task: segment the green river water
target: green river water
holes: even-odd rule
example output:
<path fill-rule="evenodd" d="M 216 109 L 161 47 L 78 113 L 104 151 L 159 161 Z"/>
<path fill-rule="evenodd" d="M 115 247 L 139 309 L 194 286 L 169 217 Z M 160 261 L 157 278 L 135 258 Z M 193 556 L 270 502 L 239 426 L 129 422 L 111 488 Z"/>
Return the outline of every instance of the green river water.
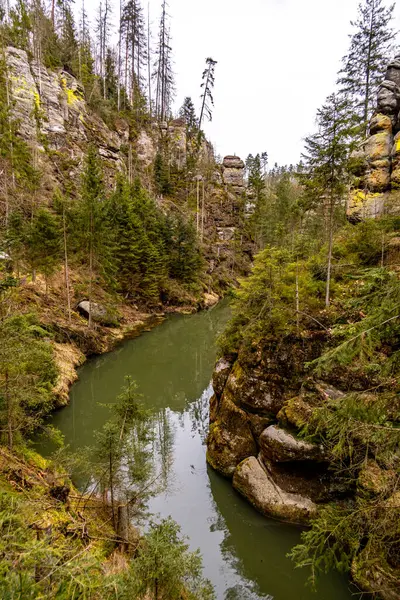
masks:
<path fill-rule="evenodd" d="M 54 414 L 51 422 L 61 430 L 72 450 L 76 451 L 93 443 L 93 430 L 100 429 L 109 416 L 109 409 L 98 405 L 112 402 L 120 391 L 126 375 L 130 375 L 138 383 L 146 405 L 154 411 L 158 441 L 154 449 L 154 460 L 163 472 L 166 485 L 149 503 L 149 511 L 162 517 L 171 515 L 189 538 L 191 547 L 200 549 L 203 556 L 205 575 L 213 582 L 219 600 L 269 599 L 280 600 L 343 600 L 352 597 L 348 581 L 334 573 L 321 579 L 316 594 L 305 586 L 308 573 L 297 569 L 285 555 L 300 539 L 300 529 L 262 517 L 233 490 L 231 483 L 212 471 L 206 464 L 204 443 L 208 425 L 208 404 L 212 391 L 210 382 L 216 355 L 215 340 L 229 318 L 229 305 L 224 301 L 211 310 L 188 316 L 172 316 L 151 331 L 124 343 L 111 353 L 90 360 L 79 370 L 79 379 L 71 389 L 70 405 Z"/>

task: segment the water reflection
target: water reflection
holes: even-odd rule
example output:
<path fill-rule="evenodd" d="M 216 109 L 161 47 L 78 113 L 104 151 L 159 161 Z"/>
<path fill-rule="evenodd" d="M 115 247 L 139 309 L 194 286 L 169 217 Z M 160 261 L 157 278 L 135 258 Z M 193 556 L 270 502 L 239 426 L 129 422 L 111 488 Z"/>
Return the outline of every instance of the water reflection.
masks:
<path fill-rule="evenodd" d="M 304 587 L 307 574 L 294 569 L 286 554 L 299 539 L 299 531 L 294 528 L 264 519 L 235 493 L 230 483 L 206 467 L 204 444 L 208 426 L 208 405 L 212 390 L 210 381 L 216 353 L 214 341 L 229 317 L 229 307 L 222 305 L 211 311 L 185 317 L 172 317 L 151 332 L 124 344 L 114 352 L 90 361 L 80 370 L 80 378 L 71 391 L 71 404 L 53 417 L 53 424 L 59 427 L 73 450 L 78 451 L 93 442 L 93 430 L 101 428 L 109 416 L 109 411 L 99 404 L 113 401 L 120 391 L 126 375 L 130 375 L 138 384 L 147 406 L 152 409 L 154 437 L 151 447 L 152 472 L 157 481 L 157 494 L 150 499 L 148 508 L 151 513 L 174 518 L 189 538 L 191 549 L 200 548 L 204 558 L 205 574 L 214 584 L 219 600 L 255 600 L 272 598 L 279 600 L 343 600 L 351 597 L 344 580 L 333 575 L 324 579 L 317 595 Z"/>

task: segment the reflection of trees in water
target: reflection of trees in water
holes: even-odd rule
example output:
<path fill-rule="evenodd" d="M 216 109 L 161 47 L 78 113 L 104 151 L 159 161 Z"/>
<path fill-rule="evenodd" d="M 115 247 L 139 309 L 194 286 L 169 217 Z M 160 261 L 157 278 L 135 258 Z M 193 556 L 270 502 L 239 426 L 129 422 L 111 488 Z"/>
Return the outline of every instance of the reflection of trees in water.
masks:
<path fill-rule="evenodd" d="M 262 598 L 266 600 L 273 600 L 273 596 L 267 595 L 260 596 L 256 593 L 250 589 L 250 587 L 238 584 L 228 589 L 225 593 L 224 600 L 259 600 Z"/>
<path fill-rule="evenodd" d="M 191 429 L 193 433 L 198 433 L 204 445 L 208 433 L 209 421 L 209 402 L 213 392 L 211 382 L 197 400 L 189 404 L 188 411 L 192 424 Z"/>
<path fill-rule="evenodd" d="M 248 559 L 251 565 L 252 558 L 257 556 L 257 551 L 262 551 L 256 545 L 250 548 L 246 546 L 242 548 L 239 543 L 244 525 L 241 518 L 237 513 L 237 506 L 232 497 L 235 493 L 232 489 L 231 482 L 216 473 L 209 466 L 207 470 L 209 477 L 210 499 L 213 504 L 213 512 L 217 517 L 210 523 L 210 532 L 222 532 L 224 536 L 220 544 L 220 548 L 224 563 L 228 564 L 231 570 L 237 573 L 238 583 L 232 582 L 232 586 L 225 592 L 225 600 L 273 600 L 273 596 L 261 593 L 257 577 L 244 559 Z M 243 541 L 249 540 L 247 533 Z"/>
<path fill-rule="evenodd" d="M 172 423 L 169 417 L 169 410 L 165 408 L 157 413 L 155 427 L 155 442 L 154 446 L 156 463 L 160 465 L 160 469 L 159 473 L 161 486 L 165 489 L 167 487 L 173 462 L 173 455 L 175 436 L 175 431 Z"/>

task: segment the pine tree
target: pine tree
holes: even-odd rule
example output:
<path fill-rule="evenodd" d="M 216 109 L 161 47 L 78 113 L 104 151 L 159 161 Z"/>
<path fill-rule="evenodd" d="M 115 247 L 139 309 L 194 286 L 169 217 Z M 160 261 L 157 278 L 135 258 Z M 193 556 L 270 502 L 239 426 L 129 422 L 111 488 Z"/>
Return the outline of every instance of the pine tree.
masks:
<path fill-rule="evenodd" d="M 117 106 L 118 96 L 118 83 L 116 69 L 116 60 L 113 52 L 111 48 L 107 48 L 105 60 L 104 77 L 104 95 L 105 99 L 111 101 L 113 105 Z"/>
<path fill-rule="evenodd" d="M 203 88 L 203 92 L 201 96 L 202 103 L 199 121 L 199 129 L 201 129 L 202 124 L 204 116 L 207 116 L 209 121 L 213 120 L 212 119 L 212 106 L 214 106 L 214 102 L 212 92 L 215 82 L 215 76 L 214 74 L 217 61 L 215 61 L 211 58 L 206 58 L 206 69 L 203 71 L 201 88 Z"/>
<path fill-rule="evenodd" d="M 334 222 L 335 208 L 342 203 L 345 194 L 347 178 L 346 167 L 348 150 L 347 141 L 349 124 L 346 113 L 346 103 L 333 94 L 327 98 L 326 102 L 317 112 L 318 132 L 306 139 L 306 154 L 301 155 L 305 162 L 305 168 L 301 176 L 301 181 L 304 186 L 311 205 L 317 206 L 322 203 L 327 204 L 328 210 L 327 228 L 328 232 L 328 252 L 326 286 L 326 305 L 328 309 L 330 302 L 330 291 Z"/>
<path fill-rule="evenodd" d="M 165 121 L 169 115 L 174 92 L 174 81 L 171 58 L 172 49 L 170 43 L 170 35 L 167 20 L 167 1 L 163 0 L 158 39 L 158 43 L 156 53 L 155 70 L 152 76 L 156 81 L 155 115 L 158 121 Z"/>
<path fill-rule="evenodd" d="M 120 26 L 121 32 L 121 42 L 125 47 L 125 89 L 130 91 L 129 95 L 132 106 L 138 104 L 136 96 L 143 94 L 144 84 L 144 69 L 147 62 L 147 43 L 143 10 L 139 0 L 128 0 L 123 7 Z"/>
<path fill-rule="evenodd" d="M 78 64 L 77 64 L 79 55 L 78 44 L 76 35 L 74 18 L 73 13 L 72 0 L 60 0 L 59 3 L 60 16 L 59 23 L 61 55 L 61 59 L 64 69 L 73 74 L 78 73 Z"/>
<path fill-rule="evenodd" d="M 76 226 L 74 240 L 79 251 L 84 253 L 82 257 L 89 270 L 88 299 L 91 305 L 93 297 L 93 285 L 96 272 L 106 280 L 108 275 L 112 273 L 113 268 L 112 255 L 113 250 L 110 238 L 109 224 L 104 217 L 105 208 L 104 203 L 105 192 L 102 177 L 100 158 L 95 148 L 90 146 L 87 154 L 85 167 L 82 178 L 82 184 L 81 201 L 78 205 L 78 211 L 76 217 Z M 89 311 L 89 327 L 92 327 L 91 311 Z"/>
<path fill-rule="evenodd" d="M 381 82 L 393 48 L 393 43 L 396 33 L 390 26 L 393 18 L 394 5 L 386 6 L 384 0 L 363 0 L 358 9 L 358 20 L 350 22 L 354 30 L 350 38 L 350 45 L 348 53 L 343 59 L 343 66 L 339 73 L 338 83 L 340 87 L 340 92 L 347 101 L 349 105 L 348 109 L 351 115 L 356 136 L 366 136 L 368 132 L 368 125 L 374 105 L 376 93 Z"/>
<path fill-rule="evenodd" d="M 35 214 L 31 222 L 28 226 L 26 245 L 27 246 L 26 253 L 27 259 L 30 264 L 33 274 L 37 271 L 41 272 L 45 276 L 46 284 L 46 290 L 48 285 L 48 279 L 54 272 L 61 259 L 61 228 L 55 216 L 48 210 L 44 208 L 40 208 Z"/>
<path fill-rule="evenodd" d="M 148 594 L 155 600 L 166 598 L 170 600 L 177 600 L 185 594 L 194 600 L 211 600 L 215 598 L 210 581 L 202 579 L 202 563 L 199 551 L 191 552 L 185 540 L 181 535 L 179 526 L 169 517 L 158 524 L 152 523 L 148 533 L 140 542 L 137 553 L 137 558 L 132 562 L 130 575 L 131 589 L 136 597 L 143 598 Z"/>
<path fill-rule="evenodd" d="M 109 0 L 104 0 L 104 3 L 100 1 L 98 12 L 96 32 L 97 34 L 97 41 L 99 65 L 99 74 L 103 84 L 103 97 L 106 98 L 106 59 L 108 46 L 111 33 L 111 28 L 112 8 Z"/>

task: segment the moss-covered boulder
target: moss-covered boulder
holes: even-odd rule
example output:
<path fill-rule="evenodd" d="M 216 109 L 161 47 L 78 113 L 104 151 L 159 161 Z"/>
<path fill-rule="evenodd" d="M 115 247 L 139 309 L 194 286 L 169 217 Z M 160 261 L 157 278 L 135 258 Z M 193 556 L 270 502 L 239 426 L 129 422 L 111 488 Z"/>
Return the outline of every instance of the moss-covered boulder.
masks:
<path fill-rule="evenodd" d="M 238 464 L 247 457 L 257 455 L 257 447 L 251 429 L 246 412 L 235 405 L 228 396 L 224 394 L 220 403 L 217 416 L 215 422 L 211 423 L 207 443 L 207 461 L 218 472 L 227 477 L 232 477 L 235 470 Z"/>
<path fill-rule="evenodd" d="M 315 515 L 316 511 L 316 505 L 307 497 L 296 494 L 288 493 L 281 489 L 272 479 L 256 457 L 249 457 L 238 465 L 234 475 L 233 482 L 234 488 L 246 498 L 258 511 L 267 516 L 286 521 L 296 523 L 307 523 L 311 516 Z"/>
<path fill-rule="evenodd" d="M 236 361 L 226 383 L 225 388 L 231 396 L 233 402 L 245 410 L 260 415 L 268 416 L 277 414 L 283 405 L 283 397 L 277 392 L 273 382 L 261 376 L 257 369 L 244 368 L 239 361 Z"/>
<path fill-rule="evenodd" d="M 270 460 L 281 463 L 297 461 L 304 461 L 323 462 L 327 460 L 322 446 L 310 443 L 297 438 L 291 433 L 275 425 L 272 425 L 263 431 L 259 441 L 262 455 Z"/>

